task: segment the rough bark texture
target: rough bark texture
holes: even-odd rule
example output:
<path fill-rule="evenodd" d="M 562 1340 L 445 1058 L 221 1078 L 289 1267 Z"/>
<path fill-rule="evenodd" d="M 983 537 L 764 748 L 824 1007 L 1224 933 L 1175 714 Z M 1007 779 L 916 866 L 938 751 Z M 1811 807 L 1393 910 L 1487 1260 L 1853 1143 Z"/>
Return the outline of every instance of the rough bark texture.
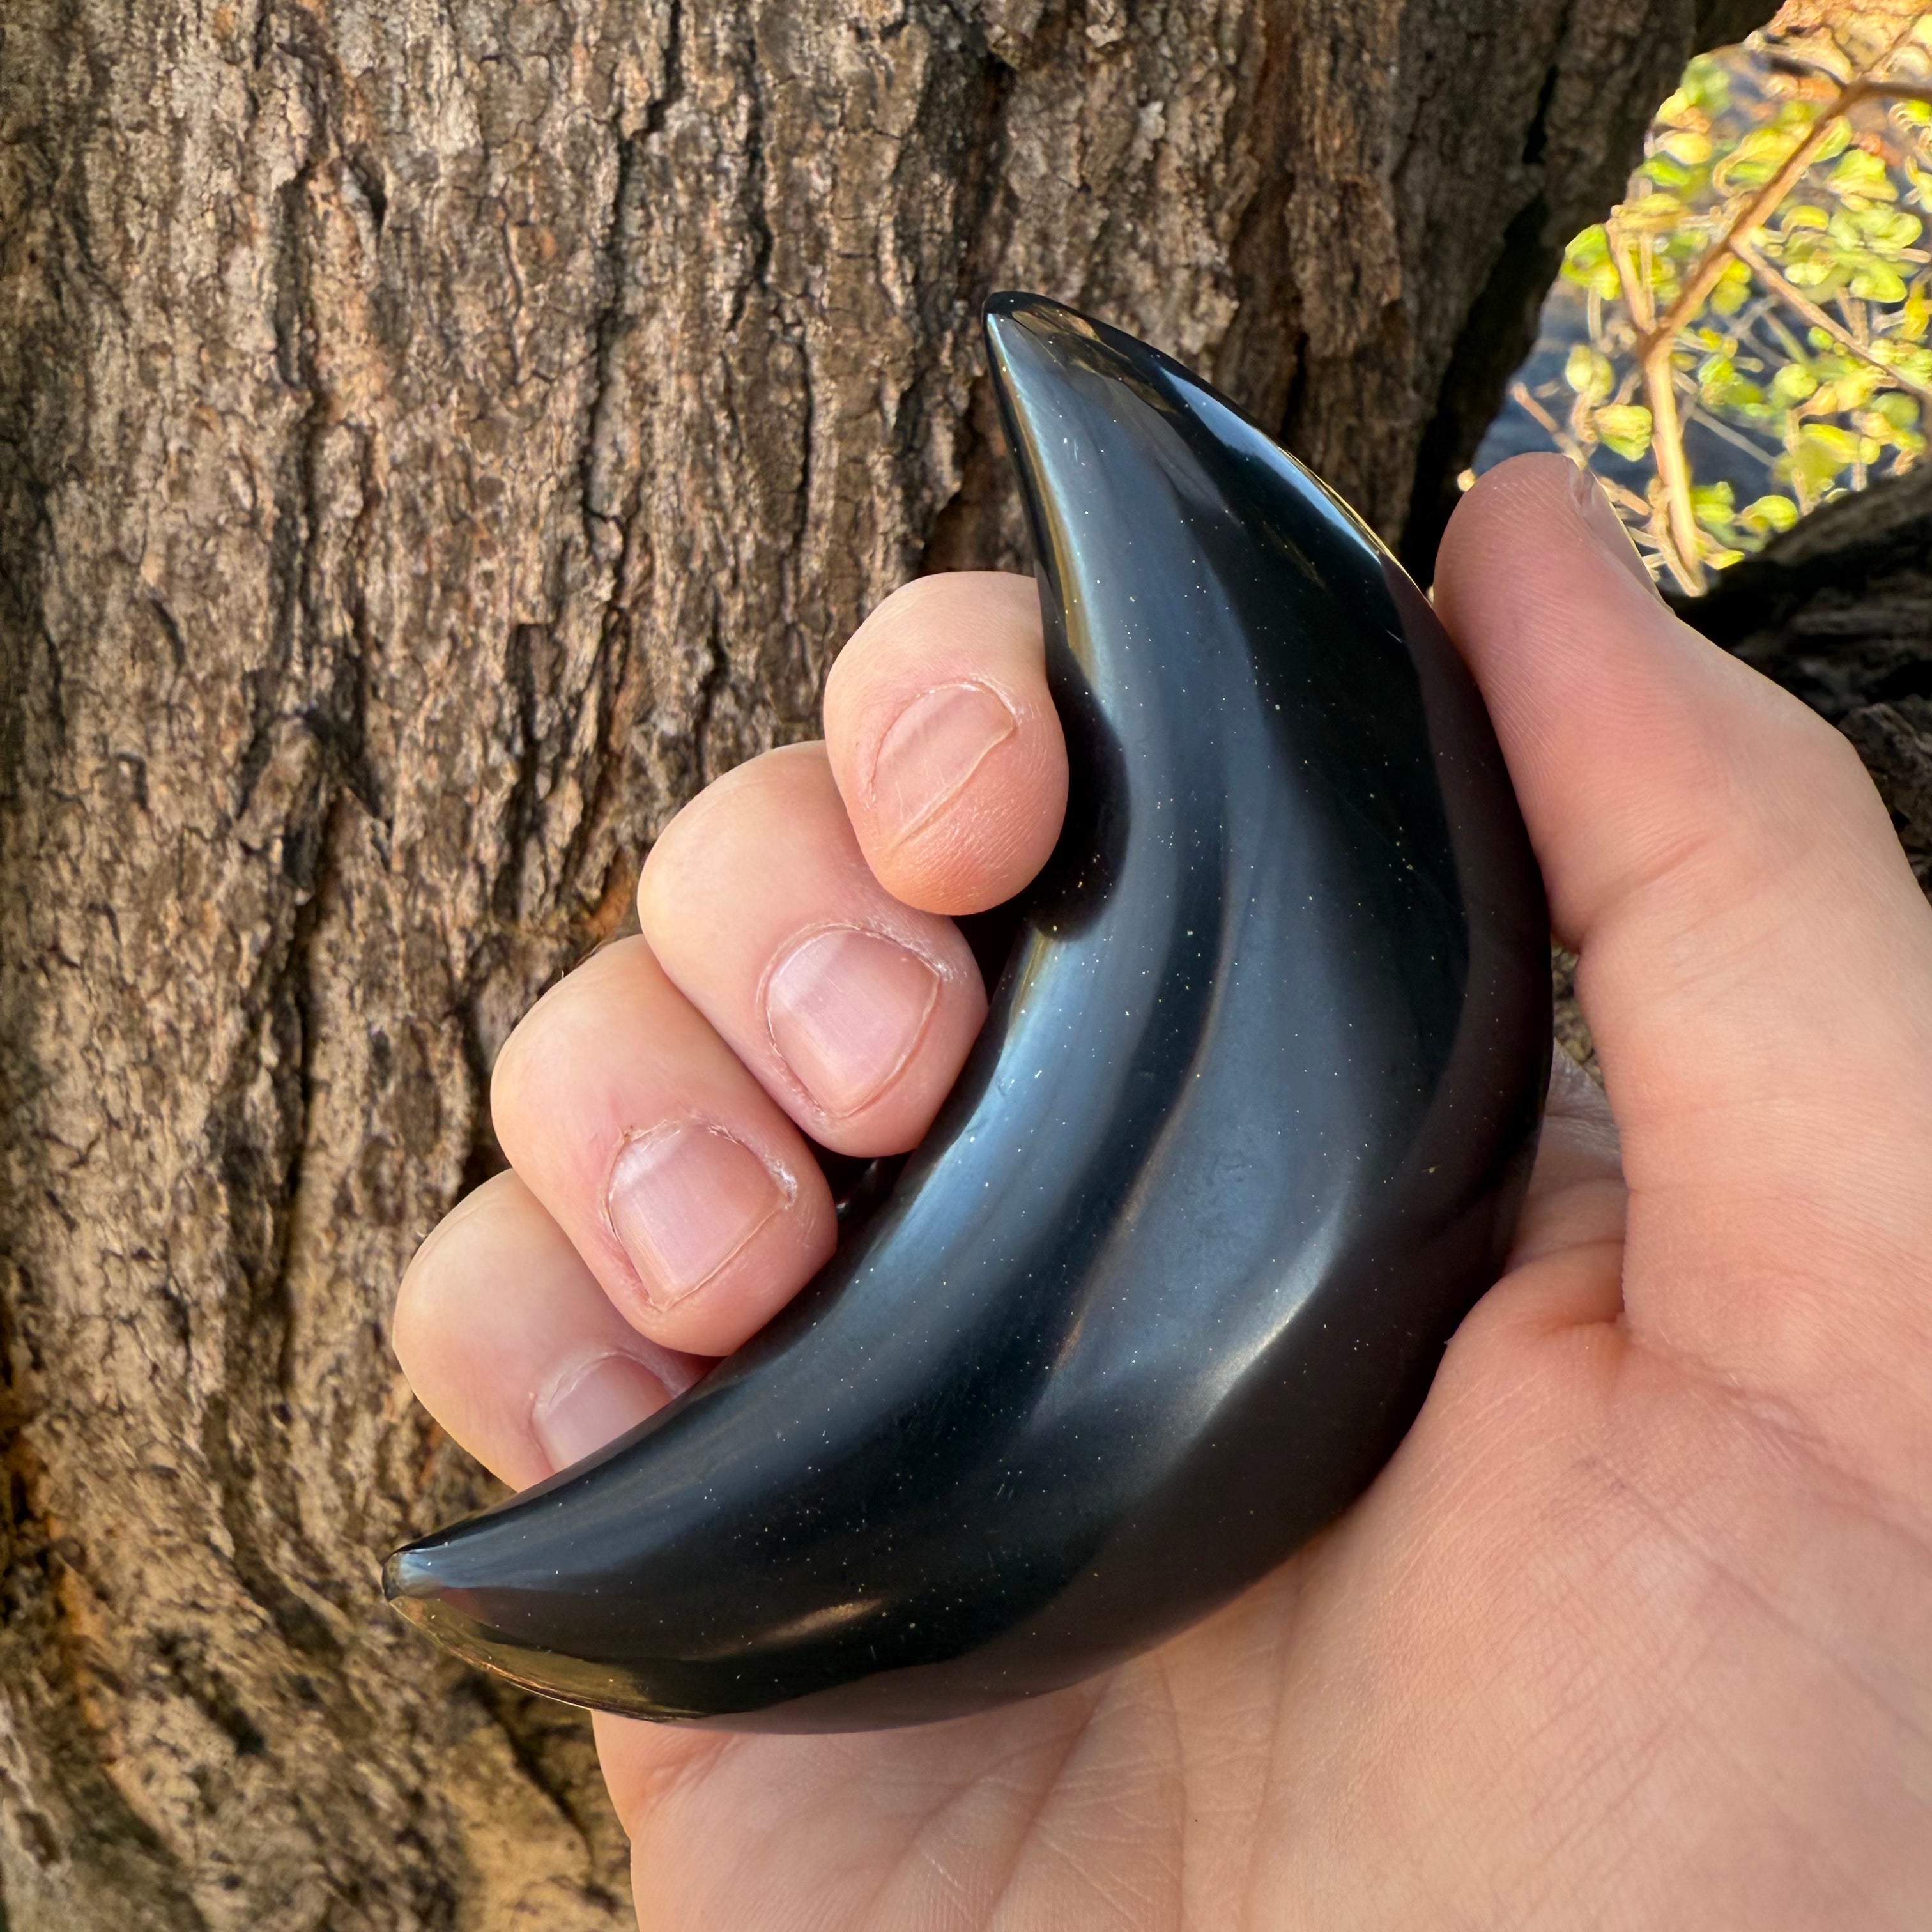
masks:
<path fill-rule="evenodd" d="M 0 17 L 0 1918 L 16 1932 L 541 1927 L 578 1932 L 628 1922 L 621 1850 L 578 1720 L 445 1666 L 379 1605 L 374 1565 L 390 1544 L 476 1499 L 481 1481 L 412 1407 L 386 1345 L 392 1289 L 414 1243 L 494 1158 L 485 1076 L 508 1025 L 543 985 L 625 919 L 639 856 L 673 809 L 707 778 L 773 741 L 808 734 L 830 656 L 873 601 L 921 566 L 1012 558 L 1016 535 L 978 370 L 974 305 L 990 286 L 1033 286 L 1097 310 L 1180 352 L 1287 434 L 1387 531 L 1400 528 L 1449 370 L 1480 361 L 1499 289 L 1530 287 L 1504 242 L 1546 248 L 1613 198 L 1642 124 L 1699 36 L 1692 0 L 5 0 Z M 1427 488 L 1462 453 L 1439 430 Z"/>

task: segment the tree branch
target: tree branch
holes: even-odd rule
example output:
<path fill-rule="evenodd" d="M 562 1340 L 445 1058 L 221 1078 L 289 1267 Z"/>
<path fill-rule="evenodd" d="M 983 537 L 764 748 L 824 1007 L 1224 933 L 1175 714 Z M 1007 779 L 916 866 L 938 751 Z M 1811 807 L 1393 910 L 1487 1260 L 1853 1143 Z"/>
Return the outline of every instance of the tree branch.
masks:
<path fill-rule="evenodd" d="M 1735 216 L 1698 261 L 1665 314 L 1653 320 L 1647 274 L 1632 274 L 1621 246 L 1613 243 L 1612 253 L 1639 334 L 1636 352 L 1652 416 L 1653 453 L 1665 496 L 1672 545 L 1678 554 L 1677 574 L 1689 592 L 1700 592 L 1705 585 L 1690 472 L 1676 400 L 1672 358 L 1678 334 L 1696 319 L 1733 257 L 1771 279 L 1767 266 L 1749 248 L 1749 238 L 1761 229 L 1816 159 L 1838 121 L 1864 98 L 1914 99 L 1932 103 L 1932 88 L 1918 83 L 1866 76 L 1844 85 L 1786 161 Z M 1838 338 L 1871 361 L 1870 353 L 1813 305 L 1802 305 Z M 1932 394 L 1888 370 L 1902 386 L 1932 401 Z M 1780 292 L 1797 297 L 1786 284 Z"/>
<path fill-rule="evenodd" d="M 1750 243 L 1738 237 L 1732 242 L 1732 252 L 1763 282 L 1809 323 L 1822 331 L 1859 358 L 1882 370 L 1890 384 L 1915 396 L 1924 405 L 1932 406 L 1932 387 L 1916 380 L 1878 358 L 1870 346 L 1861 342 L 1850 330 L 1794 286 Z"/>
<path fill-rule="evenodd" d="M 1685 588 L 1694 595 L 1705 587 L 1689 470 L 1676 402 L 1672 362 L 1675 335 L 1664 335 L 1646 352 L 1641 362 L 1645 390 L 1652 414 L 1653 451 L 1666 496 L 1670 531 Z"/>
<path fill-rule="evenodd" d="M 1848 84 L 1820 117 L 1800 146 L 1705 252 L 1668 310 L 1639 340 L 1640 358 L 1647 360 L 1660 340 L 1672 341 L 1678 331 L 1695 320 L 1739 245 L 1762 226 L 1809 168 L 1828 139 L 1834 123 L 1865 98 L 1911 99 L 1932 104 L 1932 86 L 1868 76 Z"/>

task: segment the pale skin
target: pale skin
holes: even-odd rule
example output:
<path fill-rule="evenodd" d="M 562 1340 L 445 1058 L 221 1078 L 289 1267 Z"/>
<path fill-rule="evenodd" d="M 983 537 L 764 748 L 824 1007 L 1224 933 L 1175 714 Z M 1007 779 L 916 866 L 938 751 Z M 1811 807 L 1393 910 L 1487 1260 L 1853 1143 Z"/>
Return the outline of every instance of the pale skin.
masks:
<path fill-rule="evenodd" d="M 1608 1100 L 1563 1059 L 1514 1255 L 1451 1344 L 1419 1421 L 1366 1496 L 1310 1546 L 1213 1619 L 1104 1678 L 1033 1703 L 933 1727 L 845 1737 L 734 1736 L 599 1718 L 596 1734 L 647 1932 L 1508 1932 L 1508 1928 L 1924 1932 L 1932 1893 L 1932 922 L 1877 796 L 1845 741 L 1798 704 L 1678 623 L 1648 590 L 1624 539 L 1560 458 L 1522 458 L 1486 476 L 1461 502 L 1439 561 L 1437 606 L 1484 691 L 1600 1053 Z M 642 932 L 588 960 L 532 1010 L 499 1060 L 491 1102 L 512 1168 L 460 1204 L 424 1245 L 402 1284 L 395 1340 L 416 1394 L 457 1441 L 518 1486 L 628 1426 L 769 1318 L 830 1252 L 831 1202 L 802 1136 L 861 1155 L 914 1143 L 950 1085 L 986 1010 L 982 987 L 951 918 L 1011 896 L 1050 850 L 1066 784 L 1029 580 L 964 574 L 908 585 L 866 621 L 836 663 L 822 744 L 774 752 L 712 785 L 652 849 L 639 890 Z"/>

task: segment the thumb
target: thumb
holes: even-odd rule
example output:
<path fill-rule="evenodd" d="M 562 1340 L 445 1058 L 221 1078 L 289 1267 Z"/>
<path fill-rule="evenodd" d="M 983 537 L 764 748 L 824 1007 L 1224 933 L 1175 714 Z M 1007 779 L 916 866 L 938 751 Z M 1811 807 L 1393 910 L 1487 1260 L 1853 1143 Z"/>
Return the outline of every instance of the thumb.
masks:
<path fill-rule="evenodd" d="M 1558 934 L 1579 951 L 1578 994 L 1598 1043 L 1630 1188 L 1624 1300 L 1631 1332 L 1887 1460 L 1924 1456 L 1932 1432 L 1932 920 L 1876 793 L 1846 741 L 1798 702 L 1696 634 L 1655 597 L 1594 480 L 1559 457 L 1526 457 L 1492 470 L 1464 497 L 1445 536 L 1437 603 L 1484 690 L 1543 867 Z"/>

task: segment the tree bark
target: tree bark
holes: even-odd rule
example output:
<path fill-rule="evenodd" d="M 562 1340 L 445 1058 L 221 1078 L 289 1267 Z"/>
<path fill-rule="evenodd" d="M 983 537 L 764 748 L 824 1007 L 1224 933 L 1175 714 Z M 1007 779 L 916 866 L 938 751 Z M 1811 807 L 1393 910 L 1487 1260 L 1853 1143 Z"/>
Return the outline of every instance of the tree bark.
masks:
<path fill-rule="evenodd" d="M 413 1407 L 387 1346 L 393 1286 L 416 1242 L 494 1161 L 486 1074 L 509 1025 L 544 985 L 625 920 L 641 853 L 696 787 L 772 742 L 808 735 L 830 656 L 874 601 L 920 568 L 1016 560 L 1018 532 L 979 369 L 975 305 L 992 287 L 1034 286 L 1106 315 L 1197 364 L 1296 446 L 1388 532 L 1466 456 L 1485 353 L 1526 316 L 1555 246 L 1618 194 L 1646 118 L 1700 36 L 1690 0 L 1193 0 L 1186 7 L 1084 0 L 7 0 L 0 30 L 0 1921 L 16 1932 L 464 1928 L 606 1932 L 628 1922 L 622 1849 L 578 1719 L 442 1663 L 380 1606 L 375 1568 L 387 1546 L 479 1499 L 484 1484 Z"/>

